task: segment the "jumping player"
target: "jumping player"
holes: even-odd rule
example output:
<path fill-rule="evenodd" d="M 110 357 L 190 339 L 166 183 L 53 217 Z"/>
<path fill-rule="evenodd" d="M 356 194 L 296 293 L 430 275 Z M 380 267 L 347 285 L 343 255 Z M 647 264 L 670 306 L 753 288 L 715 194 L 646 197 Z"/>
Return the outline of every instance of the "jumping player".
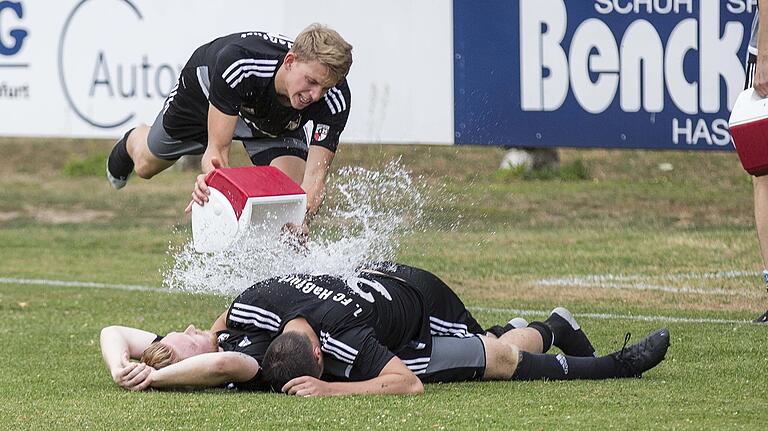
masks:
<path fill-rule="evenodd" d="M 768 49 L 764 49 L 768 44 L 768 25 L 759 25 L 763 23 L 768 23 L 768 0 L 758 0 L 758 12 L 754 17 L 746 64 L 746 79 L 745 88 L 754 87 L 756 93 L 762 97 L 768 97 Z M 755 220 L 762 259 L 764 267 L 763 278 L 766 288 L 768 288 L 768 175 L 753 177 L 754 201 Z M 768 311 L 757 318 L 754 322 L 763 323 L 768 323 Z"/>
<path fill-rule="evenodd" d="M 635 345 L 610 355 L 596 358 L 591 343 L 567 310 L 557 307 L 545 322 L 534 322 L 525 328 L 509 330 L 498 338 L 487 336 L 457 296 L 437 277 L 425 271 L 401 265 L 388 265 L 385 269 L 363 271 L 359 276 L 345 280 L 329 276 L 289 275 L 260 282 L 243 292 L 214 324 L 211 331 L 200 331 L 191 326 L 183 333 L 174 332 L 161 339 L 152 333 L 131 328 L 107 327 L 101 333 L 102 353 L 115 382 L 126 389 L 141 390 L 149 387 L 218 386 L 229 384 L 242 389 L 264 389 L 267 383 L 288 393 L 300 395 L 321 395 L 366 393 L 387 394 L 421 393 L 423 382 L 460 381 L 479 379 L 593 379 L 638 376 L 662 361 L 670 342 L 667 330 L 658 331 Z M 542 355 L 553 345 L 560 348 L 565 355 Z M 144 363 L 130 362 L 129 357 L 140 357 Z M 324 379 L 345 381 L 324 382 L 318 379 L 322 370 Z M 265 369 L 261 371 L 259 365 L 263 358 Z"/>
<path fill-rule="evenodd" d="M 142 125 L 128 131 L 114 146 L 107 163 L 107 178 L 116 190 L 124 187 L 132 171 L 142 178 L 149 179 L 172 165 L 183 155 L 202 154 L 202 174 L 196 179 L 192 200 L 202 206 L 208 199 L 209 191 L 203 177 L 214 168 L 228 166 L 232 139 L 241 140 L 253 164 L 275 166 L 301 185 L 307 194 L 307 213 L 301 230 L 307 234 L 309 224 L 323 201 L 327 174 L 349 115 L 351 97 L 346 78 L 352 63 L 351 46 L 335 30 L 314 23 L 301 32 L 294 41 L 280 35 L 256 31 L 225 36 L 199 47 L 184 66 L 178 81 L 151 127 Z"/>

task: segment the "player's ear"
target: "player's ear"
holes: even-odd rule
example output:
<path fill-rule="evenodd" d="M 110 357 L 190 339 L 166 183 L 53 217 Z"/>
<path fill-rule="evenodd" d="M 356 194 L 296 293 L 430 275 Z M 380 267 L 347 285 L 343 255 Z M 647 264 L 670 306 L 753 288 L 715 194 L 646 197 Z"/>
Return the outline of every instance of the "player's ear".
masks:
<path fill-rule="evenodd" d="M 313 355 L 316 361 L 319 363 L 322 357 L 322 352 L 320 346 L 315 345 L 317 346 L 313 346 Z"/>
<path fill-rule="evenodd" d="M 286 55 L 284 59 L 283 63 L 287 70 L 289 70 L 292 68 L 293 64 L 297 59 L 295 54 L 293 52 L 289 51 Z"/>

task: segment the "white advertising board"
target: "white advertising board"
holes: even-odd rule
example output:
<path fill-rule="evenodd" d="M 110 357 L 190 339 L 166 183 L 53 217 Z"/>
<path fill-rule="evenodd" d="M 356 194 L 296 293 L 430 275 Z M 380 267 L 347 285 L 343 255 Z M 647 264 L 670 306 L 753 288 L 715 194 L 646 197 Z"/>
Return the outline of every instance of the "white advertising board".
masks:
<path fill-rule="evenodd" d="M 342 137 L 343 142 L 431 143 L 436 144 L 453 144 L 453 55 L 452 2 L 437 0 L 418 1 L 394 0 L 385 2 L 329 0 L 255 1 L 237 0 L 222 2 L 195 0 L 19 0 L 0 3 L 0 136 L 87 137 L 115 138 L 138 123 L 151 123 L 161 108 L 182 67 L 195 48 L 219 36 L 241 31 L 264 30 L 295 37 L 306 25 L 315 22 L 327 24 L 341 33 L 353 46 L 354 63 L 349 78 L 353 104 L 348 125 Z"/>

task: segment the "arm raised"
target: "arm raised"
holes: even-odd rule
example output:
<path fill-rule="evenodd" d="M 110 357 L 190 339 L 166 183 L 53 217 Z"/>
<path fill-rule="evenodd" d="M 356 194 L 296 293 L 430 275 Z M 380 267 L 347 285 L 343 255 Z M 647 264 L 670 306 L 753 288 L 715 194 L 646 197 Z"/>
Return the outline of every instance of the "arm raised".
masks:
<path fill-rule="evenodd" d="M 197 355 L 152 372 L 149 377 L 149 386 L 153 388 L 206 387 L 217 387 L 229 382 L 245 382 L 255 377 L 259 370 L 259 364 L 253 357 L 237 352 L 215 352 Z"/>
<path fill-rule="evenodd" d="M 131 363 L 130 358 L 139 358 L 145 349 L 156 339 L 157 335 L 153 333 L 139 329 L 121 326 L 110 326 L 102 329 L 100 336 L 100 344 L 103 358 L 115 383 L 127 389 L 136 390 L 135 386 L 147 376 L 150 370 L 142 364 Z"/>

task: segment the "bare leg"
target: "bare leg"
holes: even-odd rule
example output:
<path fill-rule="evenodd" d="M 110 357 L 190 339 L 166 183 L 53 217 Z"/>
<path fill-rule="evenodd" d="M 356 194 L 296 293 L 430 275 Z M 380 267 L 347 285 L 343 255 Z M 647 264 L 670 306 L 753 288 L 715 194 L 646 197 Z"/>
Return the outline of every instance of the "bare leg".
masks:
<path fill-rule="evenodd" d="M 277 168 L 288 176 L 299 185 L 302 184 L 306 165 L 305 161 L 299 157 L 293 156 L 281 156 L 272 160 L 271 164 L 269 165 Z"/>
<path fill-rule="evenodd" d="M 147 139 L 150 127 L 146 125 L 142 125 L 135 128 L 128 137 L 126 147 L 129 154 L 134 163 L 134 171 L 140 178 L 149 179 L 171 166 L 176 162 L 174 161 L 168 161 L 160 159 L 154 156 L 148 147 Z"/>
<path fill-rule="evenodd" d="M 517 328 L 509 331 L 503 334 L 500 338 L 481 336 L 486 349 L 486 369 L 482 379 L 487 380 L 507 380 L 511 378 L 517 368 L 520 352 L 524 351 L 531 353 L 542 353 L 543 349 L 543 341 L 539 332 L 532 328 Z"/>
<path fill-rule="evenodd" d="M 502 335 L 498 340 L 507 345 L 514 345 L 522 351 L 533 353 L 543 353 L 543 341 L 540 333 L 536 330 L 532 328 L 520 328 L 511 330 Z"/>
<path fill-rule="evenodd" d="M 497 339 L 481 336 L 485 348 L 486 364 L 483 380 L 510 380 L 517 368 L 520 354 L 518 347 L 512 344 L 508 344 Z"/>
<path fill-rule="evenodd" d="M 768 270 L 768 176 L 761 176 L 759 177 L 753 177 L 754 201 L 755 222 L 764 270 Z M 755 322 L 764 323 L 768 323 L 768 310 L 755 320 Z M 768 279 L 765 284 L 768 285 Z"/>
<path fill-rule="evenodd" d="M 755 220 L 763 265 L 764 269 L 768 268 L 768 176 L 762 176 L 760 177 L 753 177 L 754 195 L 754 204 Z"/>

